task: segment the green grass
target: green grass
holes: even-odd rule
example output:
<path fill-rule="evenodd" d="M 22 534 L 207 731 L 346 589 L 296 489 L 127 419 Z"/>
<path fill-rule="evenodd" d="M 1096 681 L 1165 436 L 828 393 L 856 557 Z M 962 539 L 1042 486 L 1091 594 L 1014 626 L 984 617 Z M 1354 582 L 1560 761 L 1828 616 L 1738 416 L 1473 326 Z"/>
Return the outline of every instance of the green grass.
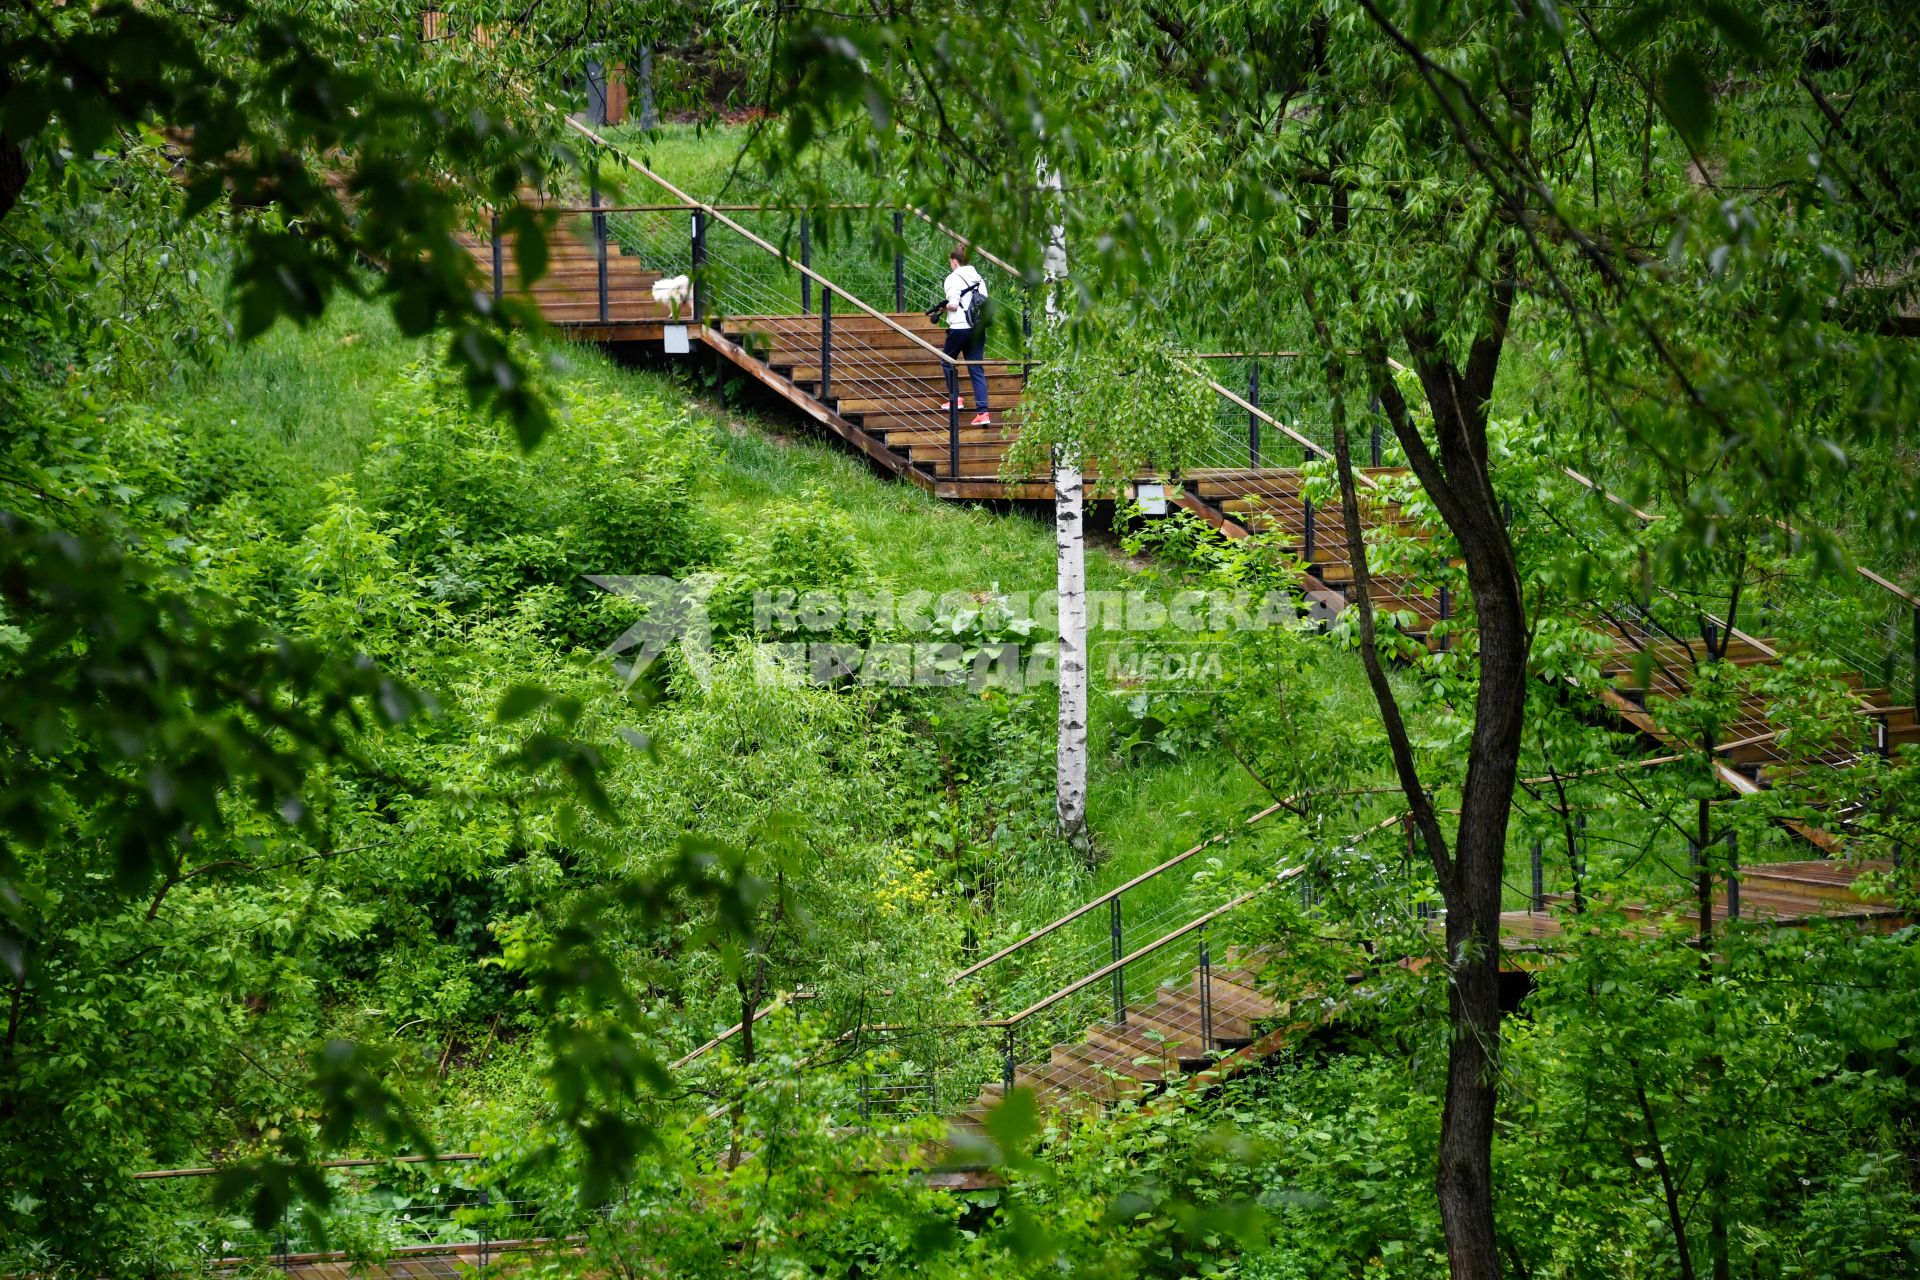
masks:
<path fill-rule="evenodd" d="M 377 402 L 400 368 L 432 351 L 428 341 L 403 337 L 383 306 L 354 299 L 340 299 L 315 324 L 304 329 L 283 322 L 256 341 L 231 348 L 212 367 L 184 381 L 158 407 L 182 420 L 183 428 L 232 452 L 238 469 L 275 478 L 274 506 L 299 524 L 317 514 L 324 480 L 352 471 L 378 432 Z"/>
<path fill-rule="evenodd" d="M 878 576 L 897 590 L 1043 592 L 1055 582 L 1053 534 L 1043 509 L 1011 510 L 939 502 L 911 485 L 878 477 L 865 462 L 793 424 L 720 402 L 684 375 L 618 367 L 593 350 L 569 349 L 570 378 L 591 379 L 638 403 L 660 398 L 686 401 L 712 424 L 717 463 L 702 475 L 700 501 L 725 529 L 749 530 L 768 505 L 800 498 L 832 507 L 854 528 Z M 291 524 L 314 517 L 327 478 L 351 473 L 381 430 L 377 405 L 404 365 L 432 353 L 427 343 L 400 337 L 383 308 L 348 300 L 306 331 L 285 326 L 229 354 L 208 372 L 190 379 L 157 406 L 238 450 L 271 456 L 279 507 Z M 1223 748 L 1196 750 L 1175 759 L 1146 756 L 1125 762 L 1114 755 L 1117 701 L 1095 690 L 1088 819 L 1103 859 L 1091 878 L 1069 877 L 1057 887 L 1061 896 L 1114 885 L 1218 832 L 1233 830 L 1272 798 Z M 1369 725 L 1377 716 L 1356 657 L 1348 653 L 1325 667 L 1327 711 L 1343 724 Z M 1136 582 L 1135 567 L 1097 542 L 1087 555 L 1089 589 L 1116 591 Z M 1170 910 L 1191 878 L 1187 868 L 1132 900 L 1146 919 Z M 1507 907 L 1523 907 L 1530 869 L 1528 841 L 1515 839 L 1509 859 Z M 1635 860 L 1627 878 L 1649 887 L 1677 882 L 1672 853 Z M 1595 844 L 1617 840 L 1624 849 L 1640 838 L 1644 821 L 1620 815 L 1614 832 L 1594 831 Z M 1550 840 L 1546 849 L 1548 891 L 1566 888 L 1564 856 Z M 1748 853 L 1750 863 L 1803 854 L 1776 841 Z M 1376 781 L 1392 782 L 1384 757 Z"/>

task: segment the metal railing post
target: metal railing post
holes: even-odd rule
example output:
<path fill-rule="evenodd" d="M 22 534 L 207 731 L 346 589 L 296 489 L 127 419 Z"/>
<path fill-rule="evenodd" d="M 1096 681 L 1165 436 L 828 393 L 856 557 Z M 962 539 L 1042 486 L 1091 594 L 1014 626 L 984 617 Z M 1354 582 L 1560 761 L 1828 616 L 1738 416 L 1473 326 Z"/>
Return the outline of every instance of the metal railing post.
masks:
<path fill-rule="evenodd" d="M 959 389 L 962 384 L 956 361 L 947 408 L 948 412 L 948 429 L 949 477 L 956 479 L 960 476 L 960 446 Z"/>
<path fill-rule="evenodd" d="M 1011 1024 L 1006 1027 L 1003 1056 L 1003 1086 L 1006 1093 L 1010 1093 L 1014 1086 L 1016 1061 L 1015 1054 L 1015 1026 Z"/>
<path fill-rule="evenodd" d="M 1439 585 L 1438 606 L 1439 621 L 1443 622 L 1450 621 L 1452 614 L 1452 609 L 1450 591 L 1448 585 L 1444 582 Z M 1444 632 L 1439 639 L 1439 646 L 1442 653 L 1450 648 L 1450 639 Z"/>
<path fill-rule="evenodd" d="M 810 244 L 809 215 L 803 211 L 800 218 L 799 233 L 800 265 L 804 268 L 800 280 L 801 302 L 801 312 L 803 316 L 811 313 L 812 279 L 807 273 L 810 268 Z"/>
<path fill-rule="evenodd" d="M 1912 649 L 1910 675 L 1912 682 L 1912 699 L 1916 714 L 1920 716 L 1920 605 L 1915 605 L 1911 613 L 1911 623 Z"/>
<path fill-rule="evenodd" d="M 1214 1045 L 1210 954 L 1205 928 L 1198 933 L 1199 990 L 1201 1005 L 1202 1035 L 1202 1054 L 1211 1053 Z"/>
<path fill-rule="evenodd" d="M 495 301 L 500 301 L 503 295 L 503 262 L 502 247 L 499 230 L 499 218 L 497 212 L 490 214 L 492 289 L 492 294 Z"/>
<path fill-rule="evenodd" d="M 483 1269 L 489 1264 L 489 1244 L 487 1214 L 489 1203 L 489 1194 L 483 1186 L 479 1193 L 479 1201 L 481 1212 L 478 1223 L 476 1255 L 478 1266 Z"/>
<path fill-rule="evenodd" d="M 703 210 L 695 209 L 692 215 L 692 246 L 691 251 L 692 273 L 692 312 L 696 324 L 704 322 L 705 308 L 705 284 L 704 280 L 707 251 L 705 235 L 705 215 Z"/>
<path fill-rule="evenodd" d="M 1881 686 L 1888 691 L 1889 698 L 1893 697 L 1895 686 L 1895 669 L 1898 649 L 1897 618 L 1890 616 L 1885 628 L 1884 643 L 1881 665 Z"/>
<path fill-rule="evenodd" d="M 1250 467 L 1257 469 L 1260 465 L 1260 420 L 1257 412 L 1259 405 L 1259 365 L 1257 359 L 1252 359 L 1249 366 L 1248 401 L 1250 407 L 1248 415 L 1248 434 Z"/>
<path fill-rule="evenodd" d="M 821 292 L 820 363 L 820 398 L 823 403 L 829 402 L 831 390 L 831 349 L 832 293 L 830 289 L 823 287 Z"/>
<path fill-rule="evenodd" d="M 1540 864 L 1540 842 L 1536 839 L 1533 843 L 1533 896 L 1528 905 L 1527 911 L 1545 911 L 1547 907 L 1547 886 L 1544 869 Z"/>
<path fill-rule="evenodd" d="M 1737 832 L 1730 830 L 1727 835 L 1728 855 L 1727 883 L 1728 915 L 1729 919 L 1738 919 L 1740 915 L 1740 898 L 1738 848 Z"/>
<path fill-rule="evenodd" d="M 1381 466 L 1382 452 L 1381 412 L 1379 399 L 1375 397 L 1370 402 L 1370 445 L 1371 465 L 1376 468 Z"/>
<path fill-rule="evenodd" d="M 1311 561 L 1315 555 L 1316 543 L 1316 515 L 1314 506 L 1310 499 L 1303 498 L 1304 518 L 1303 543 L 1303 558 Z"/>
<path fill-rule="evenodd" d="M 1124 955 L 1123 932 L 1120 896 L 1115 895 L 1110 901 L 1110 931 L 1112 960 L 1118 962 Z M 1116 968 L 1112 976 L 1112 994 L 1115 1025 L 1124 1025 L 1126 1018 L 1124 968 Z"/>
<path fill-rule="evenodd" d="M 1587 814 L 1583 811 L 1575 815 L 1575 850 L 1578 860 L 1578 866 L 1571 868 L 1574 877 L 1572 886 L 1573 906 L 1576 913 L 1583 913 L 1585 905 L 1583 890 L 1584 871 L 1587 865 L 1587 847 L 1586 836 Z"/>
<path fill-rule="evenodd" d="M 897 312 L 904 312 L 906 308 L 905 295 L 904 223 L 902 210 L 895 210 L 892 215 L 893 229 L 895 240 L 893 260 L 895 305 Z"/>
<path fill-rule="evenodd" d="M 609 318 L 607 243 L 607 230 L 606 215 L 599 211 L 601 201 L 598 180 L 598 160 L 595 152 L 592 176 L 590 180 L 590 205 L 594 211 L 591 216 L 594 234 L 596 258 L 598 314 L 599 321 L 603 324 L 607 323 Z"/>

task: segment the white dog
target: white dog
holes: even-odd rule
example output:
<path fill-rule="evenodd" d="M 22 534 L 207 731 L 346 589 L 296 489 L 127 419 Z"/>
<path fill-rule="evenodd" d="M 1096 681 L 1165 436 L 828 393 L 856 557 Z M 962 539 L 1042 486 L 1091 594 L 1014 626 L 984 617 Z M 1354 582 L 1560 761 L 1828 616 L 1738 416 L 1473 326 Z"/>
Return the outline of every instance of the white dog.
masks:
<path fill-rule="evenodd" d="M 659 279 L 652 287 L 653 300 L 657 303 L 669 307 L 673 320 L 678 322 L 680 306 L 685 303 L 691 294 L 690 278 L 684 274 L 674 277 Z"/>

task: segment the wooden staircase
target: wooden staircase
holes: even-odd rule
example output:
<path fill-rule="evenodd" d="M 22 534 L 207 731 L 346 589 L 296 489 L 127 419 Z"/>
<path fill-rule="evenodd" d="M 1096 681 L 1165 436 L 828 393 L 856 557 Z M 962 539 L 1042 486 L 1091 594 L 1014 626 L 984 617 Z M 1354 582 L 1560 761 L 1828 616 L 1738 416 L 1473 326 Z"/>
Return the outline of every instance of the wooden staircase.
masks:
<path fill-rule="evenodd" d="M 1810 767 L 1838 768 L 1854 763 L 1865 750 L 1893 750 L 1904 744 L 1920 744 L 1920 718 L 1912 704 L 1896 705 L 1888 690 L 1868 686 L 1859 674 L 1847 671 L 1839 677 L 1848 686 L 1861 728 L 1854 741 L 1839 741 L 1803 756 L 1783 749 L 1778 742 L 1779 727 L 1766 697 L 1749 689 L 1742 693 L 1736 715 L 1722 727 L 1717 751 L 1723 780 L 1740 792 L 1762 789 Z M 1698 745 L 1678 741 L 1657 715 L 1662 705 L 1689 695 L 1696 663 L 1707 657 L 1704 641 L 1683 642 L 1638 632 L 1617 622 L 1605 628 L 1615 641 L 1614 652 L 1601 668 L 1610 685 L 1602 699 L 1616 716 L 1657 742 L 1684 751 Z M 1772 641 L 1736 633 L 1719 641 L 1719 658 L 1744 669 L 1778 666 L 1782 657 Z"/>
<path fill-rule="evenodd" d="M 973 409 L 961 411 L 958 428 L 942 405 L 947 395 L 941 328 L 919 313 L 878 312 L 839 297 L 837 313 L 730 315 L 704 322 L 683 316 L 689 343 L 704 346 L 768 388 L 887 471 L 949 499 L 1048 499 L 1053 493 L 1049 475 L 1004 476 L 1005 458 L 1017 439 L 1027 371 L 1019 362 L 987 362 L 992 424 L 973 427 Z M 548 273 L 528 290 L 515 277 L 513 244 L 472 235 L 464 241 L 501 296 L 532 301 L 550 323 L 574 340 L 609 343 L 662 341 L 673 316 L 651 296 L 658 275 L 611 238 L 596 240 L 594 217 L 575 212 L 551 241 Z M 1292 466 L 1193 469 L 1178 477 L 1178 503 L 1232 538 L 1257 532 L 1282 534 L 1301 559 L 1304 598 L 1327 619 L 1342 613 L 1353 600 L 1353 567 L 1338 509 L 1320 509 L 1306 498 L 1304 473 Z M 1839 744 L 1808 762 L 1781 750 L 1765 699 L 1750 692 L 1723 738 L 1721 776 L 1735 790 L 1755 791 L 1810 763 L 1835 767 L 1857 759 L 1863 747 L 1885 750 L 1920 741 L 1920 720 L 1913 705 L 1896 706 L 1890 692 L 1851 679 L 1862 723 L 1860 741 Z M 1650 712 L 1687 693 L 1700 648 L 1639 632 L 1630 624 L 1600 620 L 1615 642 L 1602 699 L 1616 717 L 1669 747 L 1683 748 Z M 1408 577 L 1380 573 L 1371 583 L 1375 610 L 1396 615 L 1409 641 L 1439 648 L 1435 627 L 1453 614 L 1447 591 Z M 1363 519 L 1369 532 L 1384 528 L 1417 541 L 1432 541 L 1436 532 L 1406 518 L 1392 502 L 1363 492 Z M 1767 642 L 1736 634 L 1724 645 L 1724 658 L 1746 667 L 1778 663 L 1780 654 Z M 1363 467 L 1358 478 L 1368 491 L 1403 472 Z M 1635 670 L 1650 658 L 1652 672 L 1643 682 Z M 963 397 L 972 395 L 965 375 L 957 379 Z"/>
<path fill-rule="evenodd" d="M 920 313 L 891 313 L 882 321 L 857 313 L 831 318 L 830 356 L 823 389 L 822 347 L 823 321 L 817 316 L 729 316 L 719 323 L 730 356 L 736 350 L 820 403 L 922 475 L 982 483 L 999 483 L 1003 459 L 1017 437 L 1016 423 L 1026 380 L 1022 366 L 1003 362 L 993 364 L 986 373 L 993 426 L 973 427 L 974 407 L 960 411 L 958 475 L 951 470 L 949 413 L 939 407 L 948 397 L 943 363 L 907 334 L 938 349 L 945 332 Z M 969 379 L 958 378 L 961 397 L 971 398 Z"/>
<path fill-rule="evenodd" d="M 1223 964 L 1212 966 L 1206 984 L 1196 972 L 1181 984 L 1157 986 L 1151 997 L 1127 1005 L 1122 1019 L 1091 1022 L 1079 1039 L 1055 1043 L 1045 1061 L 1016 1065 L 1013 1086 L 1032 1091 L 1043 1112 L 1101 1105 L 1152 1093 L 1177 1077 L 1213 1069 L 1225 1056 L 1254 1048 L 1269 1024 L 1282 1014 L 1279 1005 L 1256 986 L 1262 955 L 1235 952 Z M 986 1115 L 1006 1096 L 1005 1080 L 988 1084 L 950 1121 L 961 1134 L 984 1132 Z"/>

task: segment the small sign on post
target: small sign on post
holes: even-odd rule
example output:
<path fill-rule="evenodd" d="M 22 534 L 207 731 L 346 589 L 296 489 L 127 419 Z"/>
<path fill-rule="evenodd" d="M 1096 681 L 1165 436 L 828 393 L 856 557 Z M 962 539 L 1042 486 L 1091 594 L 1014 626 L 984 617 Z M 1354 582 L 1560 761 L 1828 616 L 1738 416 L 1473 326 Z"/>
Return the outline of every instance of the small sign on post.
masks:
<path fill-rule="evenodd" d="M 668 354 L 688 354 L 690 350 L 690 342 L 688 326 L 681 324 L 668 324 L 663 327 L 664 351 Z"/>
<path fill-rule="evenodd" d="M 1164 485 L 1142 483 L 1135 485 L 1135 501 L 1143 515 L 1154 516 L 1165 516 L 1168 510 L 1168 502 Z"/>

